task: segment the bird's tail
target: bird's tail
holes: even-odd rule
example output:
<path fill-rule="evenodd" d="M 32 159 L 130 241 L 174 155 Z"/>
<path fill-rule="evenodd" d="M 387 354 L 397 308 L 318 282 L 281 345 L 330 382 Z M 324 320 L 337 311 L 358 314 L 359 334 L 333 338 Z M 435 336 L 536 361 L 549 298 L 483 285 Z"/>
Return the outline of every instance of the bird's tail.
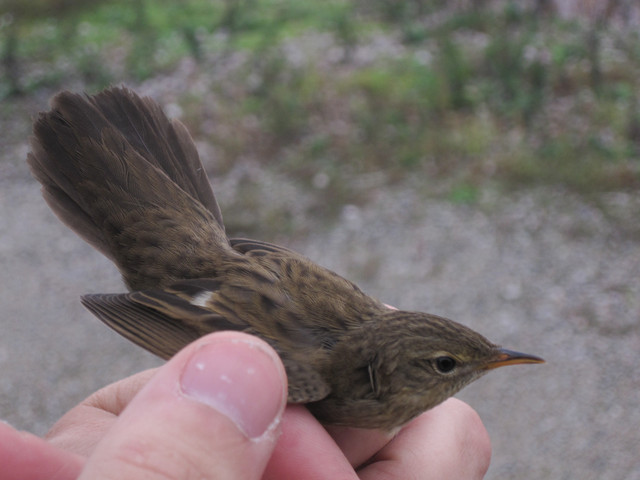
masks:
<path fill-rule="evenodd" d="M 219 208 L 193 142 L 185 127 L 178 121 L 168 119 L 158 104 L 149 98 L 141 98 L 127 88 L 110 88 L 94 96 L 87 96 L 65 92 L 56 95 L 51 102 L 51 110 L 40 114 L 34 123 L 32 150 L 27 159 L 33 175 L 42 183 L 44 198 L 59 218 L 88 242 L 117 264 L 130 288 L 144 288 L 160 286 L 173 278 L 216 275 L 210 262 L 205 262 L 217 253 L 230 250 Z M 185 266 L 186 256 L 202 267 Z"/>

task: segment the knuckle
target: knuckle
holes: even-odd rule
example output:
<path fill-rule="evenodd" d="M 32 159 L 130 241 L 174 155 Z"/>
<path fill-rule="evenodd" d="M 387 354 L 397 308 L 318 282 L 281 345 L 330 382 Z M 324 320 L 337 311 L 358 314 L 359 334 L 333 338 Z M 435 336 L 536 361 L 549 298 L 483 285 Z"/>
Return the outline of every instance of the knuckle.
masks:
<path fill-rule="evenodd" d="M 463 446 L 464 455 L 468 458 L 470 467 L 474 470 L 474 478 L 483 478 L 489 468 L 492 452 L 491 442 L 487 431 L 478 413 L 468 405 L 463 404 L 462 418 L 464 435 Z"/>
<path fill-rule="evenodd" d="M 113 455 L 113 461 L 118 467 L 118 472 L 122 474 L 122 478 L 141 478 L 157 480 L 178 480 L 206 478 L 193 462 L 174 451 L 160 451 L 152 445 L 148 445 L 142 441 L 131 441 L 119 445 Z"/>

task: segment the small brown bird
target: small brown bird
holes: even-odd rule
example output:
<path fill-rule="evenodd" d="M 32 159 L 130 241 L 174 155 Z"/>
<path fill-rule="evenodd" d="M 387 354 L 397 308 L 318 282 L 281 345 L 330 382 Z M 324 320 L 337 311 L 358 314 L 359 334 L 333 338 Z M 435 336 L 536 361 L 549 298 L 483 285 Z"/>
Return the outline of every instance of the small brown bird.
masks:
<path fill-rule="evenodd" d="M 322 423 L 391 430 L 440 403 L 488 370 L 505 365 L 544 362 L 538 357 L 502 349 L 465 326 L 432 314 L 394 310 L 362 292 L 356 285 L 286 248 L 256 240 L 227 238 L 219 208 L 190 135 L 181 123 L 167 118 L 157 103 L 125 88 L 111 88 L 91 97 L 63 91 L 52 99 L 52 109 L 36 118 L 31 152 L 27 160 L 34 176 L 42 183 L 44 198 L 62 221 L 117 265 L 131 293 L 85 295 L 81 302 L 110 327 L 138 345 L 166 359 L 197 338 L 213 331 L 235 330 L 257 335 L 274 347 L 285 365 L 289 382 L 288 402 L 305 404 Z"/>

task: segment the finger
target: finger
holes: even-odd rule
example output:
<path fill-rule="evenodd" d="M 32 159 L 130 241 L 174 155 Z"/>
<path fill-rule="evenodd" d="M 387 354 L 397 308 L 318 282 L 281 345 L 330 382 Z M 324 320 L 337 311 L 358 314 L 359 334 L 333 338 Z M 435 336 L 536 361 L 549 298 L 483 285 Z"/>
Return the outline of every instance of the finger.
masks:
<path fill-rule="evenodd" d="M 337 480 L 357 480 L 357 475 L 347 459 L 327 431 L 310 413 L 307 409 L 300 405 L 291 405 L 286 409 L 282 424 L 282 432 L 263 477 L 264 480 L 324 480 L 328 479 Z"/>
<path fill-rule="evenodd" d="M 80 479 L 181 479 L 185 478 L 214 479 L 260 478 L 277 439 L 279 424 L 286 401 L 286 375 L 277 354 L 264 342 L 252 336 L 235 332 L 224 332 L 203 337 L 180 352 L 159 370 L 133 399 L 88 460 Z"/>
<path fill-rule="evenodd" d="M 379 430 L 375 430 L 336 426 L 327 426 L 326 428 L 329 433 L 352 466 L 356 468 L 367 462 L 379 451 L 389 443 L 394 436 L 394 433 L 386 432 Z"/>
<path fill-rule="evenodd" d="M 476 412 L 464 402 L 453 398 L 421 415 L 405 426 L 391 442 L 377 454 L 371 463 L 359 472 L 361 480 L 388 479 L 418 480 L 483 479 L 489 466 L 491 455 L 491 446 L 487 432 Z"/>
<path fill-rule="evenodd" d="M 45 437 L 51 444 L 61 449 L 86 457 L 92 453 L 99 442 L 111 428 L 120 414 L 133 398 L 155 373 L 157 369 L 149 369 L 109 385 L 96 392 L 65 414 L 51 429 Z"/>
<path fill-rule="evenodd" d="M 76 479 L 83 466 L 84 461 L 80 456 L 58 449 L 39 437 L 26 432 L 19 432 L 7 424 L 0 422 L 0 464 L 2 468 L 1 479 L 6 480 L 40 480 L 44 478 L 55 478 L 59 480 L 69 480 Z"/>

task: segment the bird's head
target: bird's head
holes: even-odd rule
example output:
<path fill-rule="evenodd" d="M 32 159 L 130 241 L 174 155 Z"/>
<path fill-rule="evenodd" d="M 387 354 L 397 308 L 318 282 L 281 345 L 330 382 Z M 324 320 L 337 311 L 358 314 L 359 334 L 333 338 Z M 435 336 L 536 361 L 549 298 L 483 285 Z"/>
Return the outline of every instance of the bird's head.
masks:
<path fill-rule="evenodd" d="M 375 349 L 376 355 L 368 368 L 372 388 L 377 395 L 399 410 L 405 409 L 414 416 L 441 403 L 471 382 L 491 370 L 501 366 L 545 362 L 539 357 L 504 349 L 492 343 L 478 333 L 463 325 L 441 317 L 424 313 L 391 310 L 381 318 L 373 341 L 379 343 Z M 390 415 L 400 415 L 400 411 L 394 411 Z"/>

